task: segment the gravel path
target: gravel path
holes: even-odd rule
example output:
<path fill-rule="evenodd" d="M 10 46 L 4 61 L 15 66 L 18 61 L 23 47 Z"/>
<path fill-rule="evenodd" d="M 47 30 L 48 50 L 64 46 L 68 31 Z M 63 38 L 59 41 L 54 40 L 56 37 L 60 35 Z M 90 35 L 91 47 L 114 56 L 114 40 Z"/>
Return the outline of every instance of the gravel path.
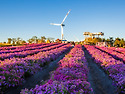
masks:
<path fill-rule="evenodd" d="M 86 58 L 88 62 L 88 63 L 89 72 L 88 79 L 90 83 L 92 88 L 93 88 L 94 94 L 117 94 L 116 91 L 117 89 L 114 85 L 113 87 L 113 82 L 112 81 L 106 73 L 105 75 L 105 72 L 92 60 L 90 55 L 87 50 L 84 50 Z M 83 49 L 85 49 L 84 46 Z"/>
<path fill-rule="evenodd" d="M 33 88 L 38 84 L 40 84 L 41 80 L 45 80 L 44 81 L 48 79 L 49 79 L 50 76 L 49 73 L 54 70 L 58 67 L 58 64 L 57 64 L 60 60 L 61 59 L 65 56 L 66 53 L 65 53 L 62 55 L 54 61 L 49 64 L 50 65 L 47 65 L 42 69 L 38 72 L 27 79 L 26 80 L 26 81 L 23 85 L 16 87 L 8 89 L 5 93 L 6 94 L 19 94 L 21 90 L 21 89 L 25 89 L 25 88 L 29 89 Z M 69 52 L 68 50 L 67 54 Z"/>

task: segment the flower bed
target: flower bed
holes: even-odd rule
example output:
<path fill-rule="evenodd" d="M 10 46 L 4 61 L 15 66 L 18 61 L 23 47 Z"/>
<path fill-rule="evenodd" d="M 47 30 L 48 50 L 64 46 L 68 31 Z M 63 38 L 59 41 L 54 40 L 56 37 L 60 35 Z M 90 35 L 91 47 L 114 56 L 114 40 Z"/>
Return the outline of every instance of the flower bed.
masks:
<path fill-rule="evenodd" d="M 125 65 L 124 63 L 120 61 L 115 59 L 106 53 L 103 52 L 97 49 L 93 46 L 88 45 L 84 45 L 89 52 L 92 56 L 97 64 L 101 65 L 101 66 L 113 80 L 116 84 L 120 92 L 125 93 Z"/>
<path fill-rule="evenodd" d="M 0 54 L 0 60 L 3 60 L 9 58 L 18 57 L 23 58 L 29 55 L 32 55 L 37 53 L 41 51 L 45 51 L 43 50 L 48 49 L 48 47 L 51 49 L 56 47 L 56 45 L 60 45 L 58 46 L 63 45 L 65 44 L 48 44 L 46 45 L 45 45 L 37 47 L 33 47 L 26 49 L 25 48 L 25 47 L 21 49 L 10 50 L 9 49 L 10 53 L 4 53 Z M 5 51 L 6 51 L 6 50 L 5 49 Z"/>
<path fill-rule="evenodd" d="M 27 90 L 29 89 L 25 89 L 21 91 L 21 94 L 27 94 L 25 93 L 32 94 L 86 94 L 93 93 L 93 91 L 91 87 L 90 88 L 90 83 L 87 81 L 88 77 L 87 78 L 88 72 L 87 63 L 85 58 L 84 53 L 82 49 L 81 45 L 76 45 L 70 52 L 70 53 L 66 55 L 63 59 L 58 62 L 59 66 L 55 71 L 51 73 L 51 77 L 45 84 L 41 85 L 35 85 L 37 86 L 33 89 Z"/>
<path fill-rule="evenodd" d="M 119 52 L 125 55 L 125 48 L 123 48 L 117 47 L 119 48 L 113 47 L 108 47 L 108 48 Z"/>
<path fill-rule="evenodd" d="M 6 59 L 5 61 L 1 61 L 0 66 L 0 87 L 3 89 L 7 88 L 7 87 L 19 85 L 23 82 L 26 77 L 28 77 L 36 72 L 40 69 L 41 69 L 41 67 L 47 64 L 51 61 L 56 59 L 57 58 L 62 54 L 71 48 L 70 44 L 66 44 L 68 45 L 61 45 L 54 48 L 56 49 L 50 49 L 50 47 L 48 51 L 46 48 L 47 52 L 41 52 L 32 56 L 31 56 L 24 58 L 18 58 Z"/>
<path fill-rule="evenodd" d="M 45 44 L 32 44 L 24 46 L 18 46 L 20 47 L 16 46 L 18 47 L 13 47 L 13 49 L 4 49 L 0 51 L 0 54 L 7 53 L 11 53 L 25 51 L 32 50 L 39 49 L 47 47 L 54 45 L 58 45 L 60 43 L 47 43 L 49 44 L 45 43 L 47 44 L 43 43 Z M 7 48 L 7 47 L 6 46 L 6 48 Z M 9 48 L 9 47 L 8 46 L 8 48 Z M 11 48 L 12 48 L 12 47 L 11 46 Z"/>
<path fill-rule="evenodd" d="M 125 55 L 125 54 L 120 53 L 110 48 L 104 47 L 95 46 L 98 48 L 104 51 L 105 51 L 113 56 L 114 58 L 118 59 L 122 60 L 121 59 L 125 62 L 125 57 L 124 59 Z"/>
<path fill-rule="evenodd" d="M 5 51 L 17 49 L 27 48 L 32 47 L 38 47 L 36 46 L 46 45 L 46 43 L 34 44 L 35 43 L 31 44 L 28 44 L 20 46 L 16 46 L 4 47 L 0 47 L 0 52 Z"/>

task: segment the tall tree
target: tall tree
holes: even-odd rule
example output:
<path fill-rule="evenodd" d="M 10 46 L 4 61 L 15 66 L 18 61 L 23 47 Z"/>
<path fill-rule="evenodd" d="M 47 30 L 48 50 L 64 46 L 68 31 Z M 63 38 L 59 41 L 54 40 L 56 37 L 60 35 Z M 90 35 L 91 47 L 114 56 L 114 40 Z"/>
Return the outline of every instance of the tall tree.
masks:
<path fill-rule="evenodd" d="M 38 43 L 38 39 L 37 36 L 34 36 L 26 41 L 30 42 L 28 43 Z"/>
<path fill-rule="evenodd" d="M 92 41 L 93 44 L 96 44 L 98 42 L 102 42 L 102 39 L 100 38 L 94 38 Z"/>
<path fill-rule="evenodd" d="M 45 43 L 46 37 L 45 36 L 41 36 L 41 43 Z"/>
<path fill-rule="evenodd" d="M 28 41 L 27 39 L 28 43 L 33 43 L 32 39 L 28 39 Z"/>
<path fill-rule="evenodd" d="M 26 41 L 24 40 L 22 40 L 21 43 L 22 44 L 26 43 Z"/>
<path fill-rule="evenodd" d="M 38 43 L 37 36 L 34 36 L 30 39 L 32 39 L 34 43 Z"/>
<path fill-rule="evenodd" d="M 52 42 L 53 40 L 54 42 L 54 38 L 50 37 L 46 38 Z"/>
<path fill-rule="evenodd" d="M 6 43 L 11 44 L 12 39 L 10 38 L 8 38 L 8 42 Z"/>
<path fill-rule="evenodd" d="M 120 41 L 121 39 L 117 37 L 116 39 L 115 37 L 115 41 L 113 45 L 119 47 L 120 47 Z"/>
<path fill-rule="evenodd" d="M 110 43 L 112 47 L 114 42 L 113 38 L 114 37 L 109 37 Z"/>
<path fill-rule="evenodd" d="M 102 42 L 106 42 L 106 39 L 104 38 L 102 38 Z"/>
<path fill-rule="evenodd" d="M 12 45 L 15 45 L 16 39 L 17 38 L 12 38 Z"/>
<path fill-rule="evenodd" d="M 123 38 L 120 40 L 120 47 L 123 47 L 125 44 L 125 42 Z"/>
<path fill-rule="evenodd" d="M 17 45 L 21 44 L 22 40 L 19 36 L 16 40 L 16 44 L 19 44 Z"/>
<path fill-rule="evenodd" d="M 59 39 L 54 40 L 58 43 L 61 43 L 61 40 Z"/>

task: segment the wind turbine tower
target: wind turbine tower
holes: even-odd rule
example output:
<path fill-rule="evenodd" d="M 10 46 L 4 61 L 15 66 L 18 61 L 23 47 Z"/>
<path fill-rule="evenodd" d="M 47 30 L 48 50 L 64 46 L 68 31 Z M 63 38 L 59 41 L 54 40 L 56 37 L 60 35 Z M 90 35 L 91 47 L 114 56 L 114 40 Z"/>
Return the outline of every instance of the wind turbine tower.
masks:
<path fill-rule="evenodd" d="M 63 35 L 64 37 L 63 30 L 63 26 L 64 28 L 65 24 L 63 24 L 66 19 L 68 15 L 71 10 L 70 9 L 64 18 L 61 24 L 51 23 L 49 24 L 52 25 L 61 26 L 61 40 L 63 40 Z"/>

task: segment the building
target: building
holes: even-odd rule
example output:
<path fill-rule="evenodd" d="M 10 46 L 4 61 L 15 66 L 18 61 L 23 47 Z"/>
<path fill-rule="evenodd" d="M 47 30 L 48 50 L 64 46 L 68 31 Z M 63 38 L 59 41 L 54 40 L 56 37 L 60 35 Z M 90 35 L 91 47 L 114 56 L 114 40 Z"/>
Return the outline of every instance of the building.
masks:
<path fill-rule="evenodd" d="M 104 47 L 108 47 L 108 43 L 106 42 L 98 42 L 97 41 L 96 46 Z"/>

